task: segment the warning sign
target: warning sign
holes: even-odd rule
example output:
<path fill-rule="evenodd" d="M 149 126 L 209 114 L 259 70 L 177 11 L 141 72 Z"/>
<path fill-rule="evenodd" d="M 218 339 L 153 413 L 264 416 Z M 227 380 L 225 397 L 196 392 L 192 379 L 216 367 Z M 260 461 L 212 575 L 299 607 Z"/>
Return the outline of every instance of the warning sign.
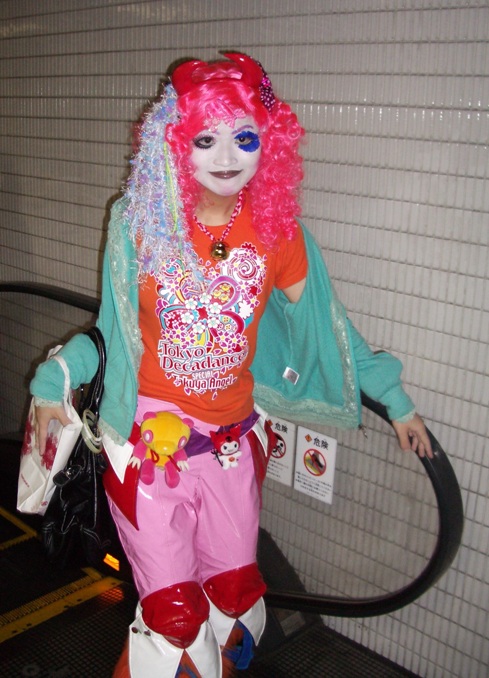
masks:
<path fill-rule="evenodd" d="M 326 503 L 332 503 L 337 441 L 334 439 L 301 426 L 297 429 L 297 439 L 295 460 L 294 489 Z"/>

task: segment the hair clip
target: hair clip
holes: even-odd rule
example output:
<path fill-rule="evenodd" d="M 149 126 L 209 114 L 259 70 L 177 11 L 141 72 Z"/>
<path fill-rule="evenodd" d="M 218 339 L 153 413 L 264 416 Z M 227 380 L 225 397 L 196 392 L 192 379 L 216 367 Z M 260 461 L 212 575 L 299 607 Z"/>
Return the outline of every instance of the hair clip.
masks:
<path fill-rule="evenodd" d="M 223 55 L 240 65 L 243 75 L 243 81 L 255 89 L 258 89 L 261 101 L 270 113 L 276 101 L 271 82 L 261 63 L 249 56 L 241 53 L 227 52 L 222 52 Z"/>

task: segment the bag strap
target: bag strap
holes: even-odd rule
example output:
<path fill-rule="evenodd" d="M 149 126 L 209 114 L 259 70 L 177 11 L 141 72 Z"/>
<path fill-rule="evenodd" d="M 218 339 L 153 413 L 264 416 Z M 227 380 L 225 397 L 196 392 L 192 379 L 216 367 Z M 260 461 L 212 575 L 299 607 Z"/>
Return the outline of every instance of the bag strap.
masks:
<path fill-rule="evenodd" d="M 102 448 L 101 437 L 98 430 L 99 408 L 104 389 L 104 382 L 106 363 L 106 351 L 104 339 L 102 334 L 98 327 L 94 326 L 85 332 L 94 343 L 99 355 L 99 363 L 96 373 L 91 382 L 86 395 L 80 404 L 81 417 L 83 424 L 81 434 L 85 442 L 92 452 L 97 453 L 101 452 Z"/>
<path fill-rule="evenodd" d="M 89 329 L 85 333 L 94 343 L 99 355 L 99 362 L 97 370 L 92 380 L 86 396 L 83 400 L 82 405 L 84 409 L 88 409 L 98 418 L 100 402 L 104 391 L 104 382 L 106 363 L 106 352 L 104 339 L 102 334 L 98 327 L 94 326 Z"/>

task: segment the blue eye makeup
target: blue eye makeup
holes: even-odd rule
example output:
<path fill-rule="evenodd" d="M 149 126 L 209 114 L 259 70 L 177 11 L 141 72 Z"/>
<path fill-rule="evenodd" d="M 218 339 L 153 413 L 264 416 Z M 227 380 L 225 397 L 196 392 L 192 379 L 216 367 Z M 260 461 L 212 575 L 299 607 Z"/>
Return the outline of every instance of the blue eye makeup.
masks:
<path fill-rule="evenodd" d="M 258 134 L 249 130 L 244 131 L 240 132 L 235 136 L 235 140 L 239 148 L 244 151 L 249 152 L 253 152 L 257 150 L 260 146 L 260 139 Z"/>

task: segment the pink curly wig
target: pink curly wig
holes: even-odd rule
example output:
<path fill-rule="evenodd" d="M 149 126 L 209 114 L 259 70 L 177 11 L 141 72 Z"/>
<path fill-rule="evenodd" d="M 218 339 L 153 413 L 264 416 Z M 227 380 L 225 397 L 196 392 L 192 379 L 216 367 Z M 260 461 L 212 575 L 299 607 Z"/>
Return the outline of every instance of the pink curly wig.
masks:
<path fill-rule="evenodd" d="M 202 130 L 216 125 L 222 120 L 234 123 L 236 119 L 251 115 L 260 129 L 262 150 L 258 170 L 248 186 L 255 229 L 259 238 L 265 245 L 272 246 L 281 235 L 290 240 L 294 238 L 297 227 L 296 217 L 300 215 L 300 187 L 303 176 L 302 159 L 299 153 L 299 146 L 304 132 L 290 106 L 276 98 L 269 111 L 262 102 L 258 90 L 243 82 L 241 68 L 230 61 L 218 61 L 206 64 L 200 61 L 200 80 L 177 98 L 178 121 L 167 125 L 166 139 L 171 149 L 177 171 L 180 192 L 186 223 L 191 225 L 196 206 L 202 194 L 202 188 L 193 177 L 194 167 L 191 161 L 192 140 Z"/>

